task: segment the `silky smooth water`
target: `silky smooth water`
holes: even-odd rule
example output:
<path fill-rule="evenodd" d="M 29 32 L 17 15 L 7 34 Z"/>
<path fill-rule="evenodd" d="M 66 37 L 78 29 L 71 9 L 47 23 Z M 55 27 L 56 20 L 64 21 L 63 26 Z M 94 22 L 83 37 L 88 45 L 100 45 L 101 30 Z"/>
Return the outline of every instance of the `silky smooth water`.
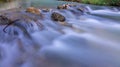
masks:
<path fill-rule="evenodd" d="M 53 9 L 49 12 L 43 12 L 41 13 L 45 15 L 44 19 L 40 19 L 38 22 L 44 25 L 44 30 L 40 30 L 38 26 L 33 22 L 35 21 L 31 21 L 28 23 L 24 22 L 26 21 L 22 21 L 16 22 L 17 26 L 10 26 L 6 29 L 7 33 L 3 32 L 4 25 L 3 27 L 1 24 L 0 29 L 1 33 L 0 34 L 0 67 L 120 67 L 120 18 L 120 12 L 119 7 L 96 6 L 94 6 L 96 5 L 83 5 L 79 4 L 75 7 L 81 7 L 86 9 L 83 15 L 81 15 L 81 12 L 75 9 L 77 8 L 73 7 L 69 8 L 78 13 L 72 13 L 72 12 L 68 10 L 61 10 Z M 66 21 L 68 24 L 68 26 L 65 26 L 58 23 L 59 22 L 52 21 L 50 17 L 52 12 L 54 12 L 54 11 L 59 13 L 65 16 L 66 17 Z M 32 3 L 32 7 L 33 6 L 39 7 L 41 5 L 33 5 Z M 46 3 L 49 1 L 46 2 L 42 1 L 38 3 L 41 3 L 43 2 Z M 54 7 L 56 7 L 55 4 Z M 53 2 L 48 2 L 51 3 Z"/>

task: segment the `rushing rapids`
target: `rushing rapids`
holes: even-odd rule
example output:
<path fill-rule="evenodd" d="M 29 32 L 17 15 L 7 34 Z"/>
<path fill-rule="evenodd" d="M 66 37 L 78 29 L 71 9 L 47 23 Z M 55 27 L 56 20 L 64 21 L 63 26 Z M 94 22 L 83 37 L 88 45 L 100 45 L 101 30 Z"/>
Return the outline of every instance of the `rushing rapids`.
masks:
<path fill-rule="evenodd" d="M 120 35 L 119 37 L 120 31 L 120 8 L 112 7 L 97 7 L 99 9 L 94 9 L 97 8 L 93 6 L 83 5 L 71 5 L 67 4 L 67 5 L 58 6 L 57 9 L 42 9 L 31 7 L 26 10 L 16 11 L 12 12 L 8 12 L 1 14 L 0 19 L 0 67 L 120 67 Z"/>

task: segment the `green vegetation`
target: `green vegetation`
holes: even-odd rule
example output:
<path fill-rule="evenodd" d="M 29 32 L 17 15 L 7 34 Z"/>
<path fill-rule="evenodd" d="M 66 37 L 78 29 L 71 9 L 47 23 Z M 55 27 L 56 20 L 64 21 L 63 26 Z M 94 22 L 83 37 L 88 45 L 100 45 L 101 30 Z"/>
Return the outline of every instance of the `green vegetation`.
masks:
<path fill-rule="evenodd" d="M 116 6 L 120 6 L 120 0 L 61 0 L 64 1 L 70 1 L 83 3 L 92 4 L 101 5 L 105 5 Z M 0 0 L 0 3 L 7 2 L 16 1 L 14 0 Z M 43 0 L 41 0 L 41 1 L 42 1 Z M 45 1 L 46 0 L 44 0 L 44 1 Z"/>
<path fill-rule="evenodd" d="M 10 2 L 15 0 L 0 0 L 0 2 Z"/>
<path fill-rule="evenodd" d="M 80 2 L 92 4 L 103 5 L 107 5 L 116 6 L 120 6 L 120 0 L 83 0 Z"/>
<path fill-rule="evenodd" d="M 90 4 L 101 5 L 105 5 L 116 6 L 120 6 L 120 0 L 61 0 L 64 1 L 72 1 L 77 2 Z"/>

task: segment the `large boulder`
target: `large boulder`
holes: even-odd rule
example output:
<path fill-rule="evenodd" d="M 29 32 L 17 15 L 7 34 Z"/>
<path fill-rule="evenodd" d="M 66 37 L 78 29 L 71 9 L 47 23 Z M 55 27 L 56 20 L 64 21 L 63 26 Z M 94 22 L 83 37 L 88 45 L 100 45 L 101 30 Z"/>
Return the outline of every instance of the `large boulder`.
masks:
<path fill-rule="evenodd" d="M 51 18 L 53 21 L 57 21 L 64 22 L 66 19 L 64 16 L 59 13 L 55 12 L 53 12 L 51 16 Z"/>

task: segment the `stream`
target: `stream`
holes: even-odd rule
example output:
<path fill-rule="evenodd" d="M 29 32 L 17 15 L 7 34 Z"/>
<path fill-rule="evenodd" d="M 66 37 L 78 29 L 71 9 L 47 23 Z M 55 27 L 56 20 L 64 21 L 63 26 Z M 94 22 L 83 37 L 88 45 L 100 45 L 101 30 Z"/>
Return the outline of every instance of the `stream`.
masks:
<path fill-rule="evenodd" d="M 41 12 L 44 16 L 43 20 L 42 18 L 36 21 L 44 26 L 43 27 L 39 27 L 35 21 L 31 21 L 27 22 L 23 20 L 18 21 L 12 25 L 8 26 L 5 31 L 7 32 L 2 31 L 6 25 L 0 25 L 0 67 L 120 67 L 120 7 L 102 6 L 91 5 L 85 4 L 72 3 L 72 4 L 76 4 L 76 6 L 70 7 L 69 6 L 69 10 L 65 9 L 60 10 L 56 9 L 57 5 L 66 4 L 66 3 L 70 3 L 72 2 L 57 2 L 49 1 L 45 2 L 44 0 L 39 2 L 37 0 L 34 2 L 30 2 L 33 4 L 28 4 L 24 6 L 25 8 L 29 6 L 39 7 L 40 8 L 41 6 Z M 59 22 L 51 20 L 51 15 L 54 11 L 55 12 L 62 14 L 66 19 L 65 23 L 68 23 L 64 25 Z M 47 12 L 44 11 L 44 7 L 49 8 L 51 9 Z M 82 8 L 84 12 L 77 10 L 77 8 Z M 24 8 L 22 12 L 24 15 Z M 32 17 L 32 15 L 27 15 Z"/>

